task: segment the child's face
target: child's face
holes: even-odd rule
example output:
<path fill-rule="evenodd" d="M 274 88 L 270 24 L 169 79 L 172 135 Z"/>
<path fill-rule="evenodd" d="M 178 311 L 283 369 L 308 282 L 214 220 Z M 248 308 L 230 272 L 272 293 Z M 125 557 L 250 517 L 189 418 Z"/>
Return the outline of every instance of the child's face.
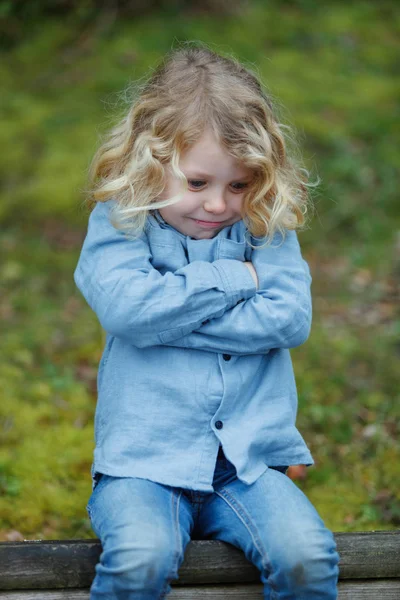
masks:
<path fill-rule="evenodd" d="M 159 212 L 165 221 L 181 233 L 195 239 L 207 239 L 212 238 L 222 229 L 233 224 L 241 219 L 241 210 L 246 190 L 252 178 L 252 170 L 242 165 L 221 146 L 211 131 L 207 130 L 196 143 L 183 154 L 179 163 L 180 168 L 188 180 L 188 188 L 180 201 L 173 205 L 160 209 Z M 168 170 L 166 188 L 162 196 L 163 200 L 182 193 L 180 181 Z"/>

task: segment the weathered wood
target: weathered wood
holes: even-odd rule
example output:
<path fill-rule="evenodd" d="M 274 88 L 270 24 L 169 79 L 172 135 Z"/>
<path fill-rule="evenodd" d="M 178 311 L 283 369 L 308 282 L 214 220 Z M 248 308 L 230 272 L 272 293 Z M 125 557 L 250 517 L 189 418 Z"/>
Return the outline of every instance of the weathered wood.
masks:
<path fill-rule="evenodd" d="M 395 531 L 360 532 L 354 533 L 336 533 L 335 538 L 340 558 L 340 579 L 357 579 L 400 578 L 400 530 Z"/>
<path fill-rule="evenodd" d="M 201 600 L 205 599 L 232 600 L 262 600 L 263 596 L 262 585 L 228 585 L 218 586 L 172 587 L 172 592 L 167 596 L 173 600 Z M 339 600 L 375 600 L 384 598 L 386 600 L 400 600 L 400 580 L 358 580 L 356 581 L 345 581 L 339 583 Z M 89 590 L 69 589 L 67 590 L 36 590 L 12 591 L 0 592 L 0 600 L 89 600 Z"/>
<path fill-rule="evenodd" d="M 380 580 L 371 580 L 339 581 L 339 600 L 400 600 L 400 579 L 382 579 Z"/>
<path fill-rule="evenodd" d="M 94 576 L 94 569 L 101 551 L 100 543 L 95 540 L 69 540 L 63 541 L 0 542 L 0 590 L 45 590 L 69 588 L 88 588 Z M 400 531 L 385 532 L 339 533 L 335 535 L 341 560 L 340 567 L 340 579 L 381 579 L 400 578 Z M 207 584 L 230 584 L 259 583 L 261 577 L 256 567 L 248 562 L 242 552 L 230 545 L 220 541 L 196 540 L 189 543 L 176 585 L 181 586 Z"/>
<path fill-rule="evenodd" d="M 92 540 L 68 540 L 64 541 L 46 541 L 8 542 L 0 543 L 0 589 L 4 590 L 23 589 L 40 589 L 89 587 L 94 575 L 94 567 L 98 560 L 101 550 L 101 546 L 99 542 Z"/>

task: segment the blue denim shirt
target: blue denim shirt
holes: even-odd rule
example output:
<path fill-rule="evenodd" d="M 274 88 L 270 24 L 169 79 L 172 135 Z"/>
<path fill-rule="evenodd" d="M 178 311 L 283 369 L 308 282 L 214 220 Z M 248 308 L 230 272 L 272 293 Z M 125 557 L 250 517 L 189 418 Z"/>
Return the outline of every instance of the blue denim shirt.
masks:
<path fill-rule="evenodd" d="M 177 231 L 154 214 L 148 216 L 145 229 L 139 239 L 132 240 L 111 224 L 109 217 L 112 201 L 97 204 L 90 215 L 88 231 L 74 276 L 76 284 L 97 316 L 107 334 L 105 347 L 98 370 L 98 399 L 95 418 L 95 447 L 92 476 L 99 472 L 118 477 L 139 477 L 175 487 L 211 492 L 215 463 L 220 443 L 242 482 L 250 485 L 270 466 L 313 463 L 312 457 L 296 426 L 297 392 L 289 349 L 303 343 L 309 335 L 311 320 L 310 271 L 302 257 L 296 233 L 288 230 L 285 240 L 277 233 L 271 247 L 252 249 L 245 240 L 246 229 L 243 220 L 223 229 L 212 239 L 195 240 Z M 260 283 L 258 290 L 244 262 L 252 261 Z M 250 237 L 253 246 L 259 239 Z"/>

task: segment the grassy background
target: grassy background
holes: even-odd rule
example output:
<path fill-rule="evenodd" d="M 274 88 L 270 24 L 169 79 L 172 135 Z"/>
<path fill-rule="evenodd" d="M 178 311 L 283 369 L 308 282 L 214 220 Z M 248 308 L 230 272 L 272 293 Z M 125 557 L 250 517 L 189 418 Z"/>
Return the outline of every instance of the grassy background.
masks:
<path fill-rule="evenodd" d="M 0 163 L 0 315 L 2 327 L 0 358 L 0 540 L 92 537 L 85 509 L 90 486 L 97 365 L 102 352 L 103 336 L 95 316 L 77 291 L 72 278 L 88 218 L 81 201 L 88 166 L 101 133 L 110 127 L 122 109 L 122 91 L 128 83 L 143 77 L 176 40 L 202 40 L 221 52 L 232 52 L 258 70 L 274 98 L 281 104 L 282 118 L 297 129 L 307 167 L 321 178 L 310 228 L 299 236 L 313 275 L 314 321 L 309 341 L 292 352 L 298 385 L 300 407 L 298 424 L 315 457 L 316 466 L 308 470 L 306 478 L 297 482 L 312 500 L 330 528 L 340 531 L 398 528 L 400 520 L 399 463 L 399 354 L 400 210 L 396 172 L 400 159 L 399 130 L 399 49 L 400 15 L 394 2 L 251 1 L 238 3 L 232 12 L 194 11 L 187 3 L 128 18 L 117 11 L 89 15 L 76 11 L 56 16 L 13 14 L 9 2 L 0 2 L 0 14 L 10 34 L 0 64 L 2 122 L 0 129 L 2 156 Z"/>

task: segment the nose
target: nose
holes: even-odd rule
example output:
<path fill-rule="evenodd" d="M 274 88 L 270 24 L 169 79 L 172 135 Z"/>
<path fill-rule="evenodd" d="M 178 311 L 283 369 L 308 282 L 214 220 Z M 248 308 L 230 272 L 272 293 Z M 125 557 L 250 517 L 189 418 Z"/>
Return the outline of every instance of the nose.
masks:
<path fill-rule="evenodd" d="M 221 214 L 225 212 L 226 208 L 226 202 L 222 193 L 220 192 L 208 192 L 210 194 L 204 202 L 204 210 L 211 213 L 216 214 Z"/>

